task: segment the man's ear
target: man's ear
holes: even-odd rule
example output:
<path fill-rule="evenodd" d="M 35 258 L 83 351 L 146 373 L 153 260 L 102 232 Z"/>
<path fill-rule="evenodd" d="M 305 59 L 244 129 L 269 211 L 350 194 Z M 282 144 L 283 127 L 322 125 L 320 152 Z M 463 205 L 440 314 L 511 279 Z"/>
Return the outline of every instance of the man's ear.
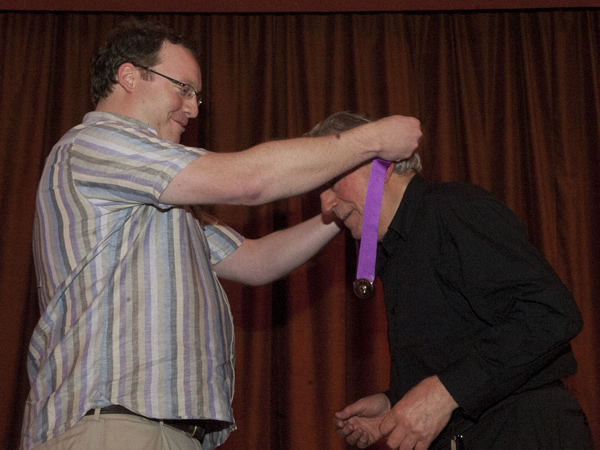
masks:
<path fill-rule="evenodd" d="M 387 182 L 390 178 L 395 168 L 395 163 L 392 161 L 386 169 L 385 174 L 384 182 Z"/>
<path fill-rule="evenodd" d="M 128 92 L 131 92 L 134 88 L 137 82 L 140 78 L 140 73 L 134 65 L 130 63 L 124 63 L 119 67 L 117 75 L 117 81 L 119 85 Z"/>

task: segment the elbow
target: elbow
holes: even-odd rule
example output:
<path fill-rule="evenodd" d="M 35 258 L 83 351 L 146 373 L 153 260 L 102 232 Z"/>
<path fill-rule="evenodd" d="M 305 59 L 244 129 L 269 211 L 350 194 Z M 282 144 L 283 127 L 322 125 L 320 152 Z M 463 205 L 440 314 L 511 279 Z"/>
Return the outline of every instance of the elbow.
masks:
<path fill-rule="evenodd" d="M 269 202 L 275 199 L 270 195 L 266 184 L 252 177 L 247 177 L 250 179 L 244 180 L 240 180 L 232 188 L 230 192 L 231 196 L 231 200 L 230 203 L 248 206 L 258 206 Z"/>
<path fill-rule="evenodd" d="M 579 309 L 575 304 L 574 309 L 571 315 L 571 319 L 570 323 L 569 330 L 571 334 L 571 339 L 578 335 L 582 331 L 584 323 L 583 318 Z"/>
<path fill-rule="evenodd" d="M 565 292 L 564 309 L 563 314 L 565 322 L 565 332 L 570 340 L 579 334 L 583 328 L 584 323 L 581 312 L 575 300 L 565 286 L 564 290 Z"/>
<path fill-rule="evenodd" d="M 249 206 L 257 206 L 262 205 L 271 201 L 272 199 L 264 194 L 262 191 L 252 191 L 250 192 L 245 192 L 241 198 L 242 205 Z"/>
<path fill-rule="evenodd" d="M 564 342 L 568 342 L 579 334 L 583 327 L 583 318 L 575 302 L 571 299 L 570 305 L 561 311 L 554 311 L 559 316 L 554 320 L 549 320 L 545 322 L 546 331 L 549 335 L 553 335 L 557 341 Z M 555 325 L 551 326 L 553 322 Z"/>

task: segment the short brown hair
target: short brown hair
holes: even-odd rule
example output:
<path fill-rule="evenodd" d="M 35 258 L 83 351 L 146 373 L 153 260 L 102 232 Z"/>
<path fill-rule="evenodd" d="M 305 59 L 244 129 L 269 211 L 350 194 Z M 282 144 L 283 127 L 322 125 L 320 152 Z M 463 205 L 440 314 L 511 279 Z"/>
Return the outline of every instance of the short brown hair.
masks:
<path fill-rule="evenodd" d="M 111 31 L 106 41 L 93 57 L 91 67 L 91 99 L 94 106 L 102 99 L 107 97 L 111 94 L 113 87 L 117 82 L 117 75 L 120 65 L 129 62 L 139 67 L 151 67 L 159 63 L 159 53 L 165 41 L 184 46 L 198 59 L 198 50 L 193 43 L 171 29 L 155 21 L 127 20 Z"/>

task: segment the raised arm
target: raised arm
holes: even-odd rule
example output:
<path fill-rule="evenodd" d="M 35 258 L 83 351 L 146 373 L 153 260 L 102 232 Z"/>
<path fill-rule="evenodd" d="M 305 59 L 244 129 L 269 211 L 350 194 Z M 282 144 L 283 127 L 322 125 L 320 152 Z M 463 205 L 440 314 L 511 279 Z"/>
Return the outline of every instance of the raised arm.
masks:
<path fill-rule="evenodd" d="M 417 147 L 421 136 L 420 124 L 417 119 L 403 116 L 392 116 L 332 136 L 290 139 L 263 143 L 244 151 L 229 153 L 210 153 L 197 159 L 177 175 L 161 195 L 160 202 L 168 204 L 233 204 L 256 205 L 303 193 L 317 187 L 338 175 L 376 157 L 389 160 L 407 159 Z"/>

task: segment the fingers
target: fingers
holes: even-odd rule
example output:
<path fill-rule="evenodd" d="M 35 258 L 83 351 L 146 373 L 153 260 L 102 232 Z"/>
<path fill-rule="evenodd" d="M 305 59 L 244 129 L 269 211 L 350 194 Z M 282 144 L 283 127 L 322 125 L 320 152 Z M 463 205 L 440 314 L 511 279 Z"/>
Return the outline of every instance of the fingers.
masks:
<path fill-rule="evenodd" d="M 426 450 L 433 440 L 431 436 L 423 434 L 402 426 L 393 426 L 389 433 L 385 434 L 384 435 L 387 445 L 390 449 L 407 450 Z M 379 431 L 382 431 L 381 426 Z"/>
<path fill-rule="evenodd" d="M 414 450 L 416 447 L 418 440 L 410 436 L 406 436 L 401 443 L 397 448 L 400 450 Z M 389 442 L 388 440 L 388 444 L 389 446 Z"/>
<path fill-rule="evenodd" d="M 422 132 L 419 120 L 413 117 L 401 116 L 397 115 L 379 119 L 374 129 L 376 138 L 380 140 L 381 146 L 379 153 L 379 157 L 390 161 L 396 161 L 406 159 L 410 157 L 418 146 L 422 136 Z"/>
<path fill-rule="evenodd" d="M 338 420 L 334 420 L 336 428 L 336 433 L 341 437 L 346 439 L 348 443 L 352 445 L 359 440 L 362 434 L 362 430 L 356 428 L 350 423 L 344 420 Z"/>
<path fill-rule="evenodd" d="M 389 399 L 382 393 L 363 398 L 334 414 L 334 423 L 336 427 L 336 433 L 341 437 L 345 438 L 348 444 L 363 448 L 373 444 L 382 437 L 379 431 L 379 427 L 382 419 L 390 407 Z"/>
<path fill-rule="evenodd" d="M 345 419 L 339 418 L 336 412 L 336 416 L 333 421 L 337 431 L 344 428 L 344 427 L 347 423 Z"/>
<path fill-rule="evenodd" d="M 402 148 L 402 152 L 397 156 L 401 156 L 397 159 L 404 159 L 410 157 L 413 152 L 418 146 L 422 138 L 422 132 L 419 120 L 413 117 L 395 116 L 398 125 L 397 130 L 402 132 L 401 135 L 404 139 L 398 142 L 403 143 Z"/>
<path fill-rule="evenodd" d="M 360 435 L 358 439 L 354 445 L 358 446 L 357 447 L 362 449 L 367 447 L 371 445 L 372 443 L 370 439 L 370 435 L 368 433 L 361 431 L 363 430 L 358 429 L 355 433 L 357 432 L 361 434 Z"/>
<path fill-rule="evenodd" d="M 356 446 L 359 448 L 364 448 L 368 447 L 371 443 L 369 434 L 360 428 L 354 429 L 349 423 L 348 426 L 337 430 L 337 434 L 341 437 L 346 439 L 346 441 L 349 445 Z"/>

